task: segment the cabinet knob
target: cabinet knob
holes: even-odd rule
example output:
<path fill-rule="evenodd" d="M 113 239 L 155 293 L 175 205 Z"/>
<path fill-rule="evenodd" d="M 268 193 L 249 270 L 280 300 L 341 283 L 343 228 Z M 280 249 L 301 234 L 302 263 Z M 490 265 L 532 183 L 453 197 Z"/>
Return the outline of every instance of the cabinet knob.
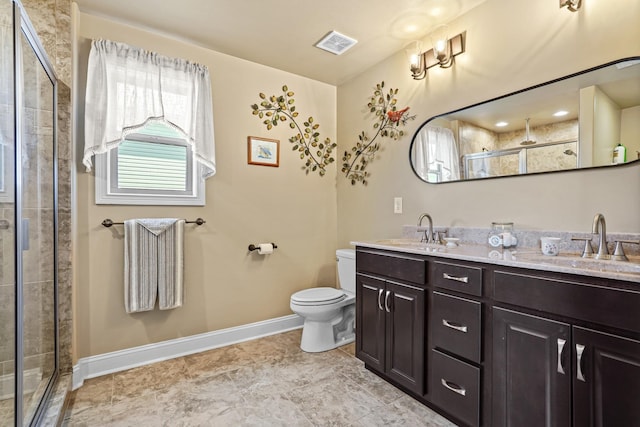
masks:
<path fill-rule="evenodd" d="M 380 311 L 382 311 L 384 310 L 382 306 L 382 295 L 384 292 L 384 290 L 383 289 L 379 289 L 378 298 L 378 307 Z"/>

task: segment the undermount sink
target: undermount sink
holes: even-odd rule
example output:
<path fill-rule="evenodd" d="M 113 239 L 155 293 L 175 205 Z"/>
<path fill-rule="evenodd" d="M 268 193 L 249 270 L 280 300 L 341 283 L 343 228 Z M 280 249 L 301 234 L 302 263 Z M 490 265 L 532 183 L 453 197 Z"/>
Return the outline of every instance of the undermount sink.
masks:
<path fill-rule="evenodd" d="M 640 257 L 629 257 L 629 261 L 621 261 L 605 260 L 589 258 L 583 258 L 576 255 L 569 255 L 547 256 L 538 254 L 534 255 L 527 255 L 521 254 L 519 259 L 524 261 L 529 260 L 540 263 L 579 269 L 605 272 L 620 273 L 636 274 L 640 275 Z"/>
<path fill-rule="evenodd" d="M 403 247 L 407 247 L 429 251 L 436 251 L 445 247 L 444 245 L 436 243 L 427 243 L 416 240 L 408 239 L 383 239 L 375 241 L 376 244 L 387 246 Z"/>
<path fill-rule="evenodd" d="M 377 240 L 375 243 L 382 245 L 397 246 L 424 246 L 426 243 L 415 240 L 407 239 L 383 239 L 381 240 Z"/>

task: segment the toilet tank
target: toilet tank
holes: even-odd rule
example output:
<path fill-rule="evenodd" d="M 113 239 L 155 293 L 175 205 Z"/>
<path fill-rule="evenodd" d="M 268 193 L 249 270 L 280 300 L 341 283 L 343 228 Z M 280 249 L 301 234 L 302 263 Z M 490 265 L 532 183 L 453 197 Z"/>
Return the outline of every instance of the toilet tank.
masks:
<path fill-rule="evenodd" d="M 355 249 L 338 249 L 336 253 L 338 264 L 338 277 L 340 288 L 355 294 L 355 253 Z"/>

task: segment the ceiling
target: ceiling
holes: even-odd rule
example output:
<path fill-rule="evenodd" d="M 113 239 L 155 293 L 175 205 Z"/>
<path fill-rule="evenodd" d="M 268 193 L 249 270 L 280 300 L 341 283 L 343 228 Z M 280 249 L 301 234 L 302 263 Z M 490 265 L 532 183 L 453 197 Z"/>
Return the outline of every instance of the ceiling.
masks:
<path fill-rule="evenodd" d="M 176 0 L 171 1 L 143 0 L 76 0 L 81 12 L 111 18 L 123 23 L 157 32 L 223 53 L 334 85 L 342 84 L 379 62 L 401 50 L 411 41 L 424 38 L 438 26 L 449 22 L 487 0 L 332 0 L 312 1 L 290 0 Z M 335 55 L 317 48 L 313 45 L 333 29 L 359 42 L 341 55 Z"/>

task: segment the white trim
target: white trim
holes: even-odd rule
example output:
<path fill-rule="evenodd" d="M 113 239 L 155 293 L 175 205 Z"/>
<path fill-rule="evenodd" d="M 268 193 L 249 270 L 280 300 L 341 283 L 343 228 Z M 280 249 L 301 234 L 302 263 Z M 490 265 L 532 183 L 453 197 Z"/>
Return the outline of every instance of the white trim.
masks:
<path fill-rule="evenodd" d="M 84 380 L 104 375 L 179 357 L 208 350 L 301 328 L 304 322 L 303 318 L 294 314 L 273 319 L 210 332 L 127 349 L 79 359 L 77 364 L 73 368 L 72 387 L 74 391 L 83 384 Z"/>

